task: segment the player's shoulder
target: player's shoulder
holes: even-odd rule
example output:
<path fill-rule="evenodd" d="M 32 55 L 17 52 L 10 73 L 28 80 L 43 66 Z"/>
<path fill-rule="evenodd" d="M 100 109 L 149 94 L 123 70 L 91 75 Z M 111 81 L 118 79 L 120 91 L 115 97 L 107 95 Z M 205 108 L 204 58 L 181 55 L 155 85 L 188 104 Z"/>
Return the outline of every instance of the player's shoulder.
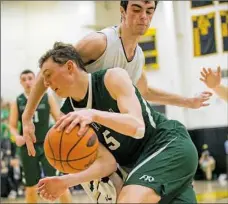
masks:
<path fill-rule="evenodd" d="M 105 35 L 102 33 L 97 32 L 93 32 L 87 35 L 78 42 L 75 46 L 76 50 L 82 55 L 86 53 L 87 52 L 93 52 L 98 50 L 92 50 L 95 49 L 105 47 L 106 47 L 106 35 Z"/>
<path fill-rule="evenodd" d="M 75 48 L 80 55 L 82 59 L 85 64 L 91 61 L 97 60 L 102 54 L 105 51 L 106 47 L 106 37 L 104 34 L 95 32 L 92 32 L 79 41 L 75 46 Z"/>
<path fill-rule="evenodd" d="M 104 79 L 104 83 L 107 89 L 110 90 L 114 90 L 112 89 L 118 90 L 122 89 L 128 82 L 131 83 L 131 81 L 127 72 L 127 71 L 122 68 L 116 67 L 117 68 L 108 69 L 105 74 Z"/>
<path fill-rule="evenodd" d="M 120 40 L 120 35 L 119 26 L 110 26 L 112 27 L 108 27 L 100 31 L 98 31 L 106 35 L 107 49 L 110 49 L 112 54 L 112 50 L 116 48 L 119 49 L 121 41 Z"/>
<path fill-rule="evenodd" d="M 79 41 L 79 44 L 83 44 L 83 42 L 86 43 L 84 42 L 89 42 L 98 43 L 105 42 L 106 40 L 106 35 L 104 33 L 100 32 L 92 32 L 90 33 L 83 38 L 81 38 L 83 39 Z"/>
<path fill-rule="evenodd" d="M 93 32 L 90 33 L 81 39 L 75 46 L 76 50 L 81 54 L 85 53 L 86 51 L 93 52 L 95 51 L 93 50 L 90 49 L 92 48 L 96 48 L 94 49 L 101 48 L 106 49 L 107 40 L 107 36 L 112 35 L 117 35 L 118 33 L 116 25 L 111 27 L 107 27 L 99 31 Z"/>
<path fill-rule="evenodd" d="M 105 74 L 105 79 L 109 81 L 115 81 L 119 79 L 124 79 L 129 78 L 128 72 L 124 69 L 119 67 L 115 67 L 115 68 L 108 69 Z"/>
<path fill-rule="evenodd" d="M 110 36 L 116 38 L 120 39 L 119 38 L 119 27 L 117 26 L 109 26 L 111 27 L 107 27 L 99 31 L 97 32 L 99 33 L 103 33 L 101 34 L 107 35 L 105 36 L 109 38 Z"/>

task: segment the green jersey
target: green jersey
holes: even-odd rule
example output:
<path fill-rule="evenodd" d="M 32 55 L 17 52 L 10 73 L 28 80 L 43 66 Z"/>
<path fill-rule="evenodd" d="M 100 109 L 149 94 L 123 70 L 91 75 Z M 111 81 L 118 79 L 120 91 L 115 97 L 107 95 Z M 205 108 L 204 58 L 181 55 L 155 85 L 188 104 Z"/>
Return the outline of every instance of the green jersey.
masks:
<path fill-rule="evenodd" d="M 136 139 L 132 137 L 121 134 L 116 131 L 96 123 L 92 123 L 91 126 L 95 131 L 97 135 L 100 142 L 112 153 L 119 165 L 128 167 L 132 167 L 137 159 L 138 159 L 146 144 L 150 141 L 154 139 L 157 131 L 157 125 L 163 123 L 168 120 L 163 115 L 157 112 L 152 108 L 150 104 L 145 101 L 141 96 L 136 87 L 135 92 L 141 105 L 142 113 L 145 125 L 145 133 L 144 137 L 140 139 Z M 89 88 L 85 98 L 79 102 L 74 101 L 72 98 L 67 98 L 62 106 L 61 111 L 65 114 L 78 109 L 85 108 L 90 108 L 110 112 L 120 113 L 118 108 L 117 101 L 111 97 L 104 83 L 104 77 L 107 70 L 102 70 L 89 75 Z"/>
<path fill-rule="evenodd" d="M 48 96 L 46 93 L 41 100 L 37 108 L 33 117 L 33 121 L 35 126 L 35 134 L 37 139 L 37 143 L 41 143 L 44 141 L 46 134 L 49 129 L 49 124 L 50 108 L 48 100 Z M 22 124 L 22 115 L 25 109 L 26 103 L 27 103 L 27 99 L 24 93 L 20 95 L 19 95 L 16 100 L 17 105 L 19 114 L 19 122 Z M 23 134 L 23 130 L 22 125 L 20 129 L 19 132 L 22 136 Z"/>

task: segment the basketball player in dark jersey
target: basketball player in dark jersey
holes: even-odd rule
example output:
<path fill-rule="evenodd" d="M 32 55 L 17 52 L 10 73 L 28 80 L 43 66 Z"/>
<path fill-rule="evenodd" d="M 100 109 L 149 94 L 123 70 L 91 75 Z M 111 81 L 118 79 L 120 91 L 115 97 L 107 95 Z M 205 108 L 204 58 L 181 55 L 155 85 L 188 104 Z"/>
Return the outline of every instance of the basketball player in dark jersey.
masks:
<path fill-rule="evenodd" d="M 107 69 L 115 67 L 119 67 L 125 69 L 128 73 L 132 81 L 138 88 L 140 92 L 146 100 L 159 104 L 172 105 L 188 108 L 200 108 L 208 105 L 207 101 L 212 94 L 208 92 L 203 92 L 202 94 L 195 97 L 185 97 L 170 93 L 165 92 L 165 91 L 148 86 L 148 84 L 146 76 L 142 69 L 145 62 L 144 55 L 138 44 L 140 36 L 144 35 L 149 27 L 159 1 L 127 1 L 125 0 L 120 2 L 121 22 L 119 26 L 106 28 L 98 32 L 93 32 L 79 41 L 75 47 L 76 49 L 82 57 L 82 59 L 85 64 L 85 69 L 90 73 L 103 69 Z M 37 105 L 42 96 L 48 88 L 44 86 L 42 74 L 39 74 L 28 101 L 23 117 L 24 135 L 28 149 L 28 154 L 35 155 L 35 151 L 33 145 L 35 140 L 34 127 L 31 121 L 31 118 L 34 114 Z"/>
<path fill-rule="evenodd" d="M 41 177 L 41 171 L 40 162 L 45 175 L 46 176 L 56 176 L 56 171 L 48 162 L 44 154 L 43 143 L 47 132 L 49 128 L 49 118 L 50 112 L 56 121 L 59 116 L 59 112 L 58 107 L 54 99 L 51 95 L 45 94 L 42 98 L 35 112 L 33 119 L 34 124 L 37 137 L 37 143 L 35 144 L 35 148 L 37 153 L 35 157 L 28 156 L 24 138 L 22 137 L 23 133 L 22 125 L 18 132 L 18 122 L 22 124 L 22 115 L 26 105 L 28 96 L 30 94 L 31 88 L 35 80 L 35 74 L 30 70 L 24 70 L 20 75 L 20 82 L 24 90 L 24 92 L 17 97 L 15 102 L 13 102 L 11 106 L 10 117 L 10 124 L 11 132 L 15 135 L 16 139 L 16 143 L 20 148 L 20 157 L 22 162 L 23 172 L 23 181 L 26 188 L 26 203 L 38 203 L 36 185 Z M 71 200 L 70 195 L 67 190 L 60 199 L 63 203 L 69 202 L 70 204 Z"/>
<path fill-rule="evenodd" d="M 194 191 L 191 184 L 197 168 L 198 162 L 198 158 L 197 151 L 186 129 L 180 122 L 173 120 L 169 120 L 163 115 L 156 111 L 146 102 L 137 89 L 133 85 L 126 71 L 120 68 L 115 68 L 107 70 L 103 70 L 90 74 L 86 73 L 81 58 L 76 51 L 73 46 L 60 43 L 56 43 L 53 48 L 40 58 L 40 66 L 44 79 L 45 85 L 50 87 L 54 91 L 61 97 L 67 98 L 61 110 L 65 115 L 56 124 L 56 128 L 61 132 L 66 126 L 66 132 L 70 132 L 76 125 L 80 124 L 79 134 L 83 135 L 86 131 L 89 124 L 93 128 L 97 135 L 100 143 L 97 160 L 87 169 L 79 173 L 41 179 L 38 185 L 41 195 L 48 199 L 53 200 L 60 196 L 66 188 L 82 183 L 102 178 L 109 175 L 115 171 L 117 167 L 116 162 L 120 165 L 131 169 L 119 194 L 117 202 L 122 203 L 157 203 L 164 197 L 169 195 L 183 188 L 183 192 L 176 194 L 173 198 L 173 202 L 196 203 L 196 199 Z"/>

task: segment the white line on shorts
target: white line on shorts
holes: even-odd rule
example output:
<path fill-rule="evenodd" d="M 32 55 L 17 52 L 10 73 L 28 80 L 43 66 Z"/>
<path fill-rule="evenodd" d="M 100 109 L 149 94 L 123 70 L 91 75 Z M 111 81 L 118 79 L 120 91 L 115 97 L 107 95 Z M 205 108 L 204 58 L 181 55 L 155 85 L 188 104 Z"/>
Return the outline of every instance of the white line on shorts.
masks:
<path fill-rule="evenodd" d="M 173 139 L 163 147 L 157 151 L 155 152 L 147 158 L 142 162 L 135 167 L 129 174 L 126 180 L 127 181 L 132 175 L 134 173 L 141 167 L 150 160 L 156 156 L 160 153 L 172 142 L 178 138 L 176 137 Z"/>

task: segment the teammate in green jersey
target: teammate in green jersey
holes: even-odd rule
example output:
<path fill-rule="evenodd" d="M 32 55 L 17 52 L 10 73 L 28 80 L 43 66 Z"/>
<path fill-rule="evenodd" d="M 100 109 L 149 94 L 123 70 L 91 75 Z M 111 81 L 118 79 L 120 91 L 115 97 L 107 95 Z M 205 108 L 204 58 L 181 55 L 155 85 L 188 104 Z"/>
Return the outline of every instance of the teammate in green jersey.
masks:
<path fill-rule="evenodd" d="M 24 176 L 24 183 L 26 187 L 26 203 L 37 203 L 37 194 L 36 185 L 41 177 L 41 170 L 40 163 L 41 163 L 45 176 L 56 176 L 56 171 L 48 162 L 44 154 L 43 143 L 47 132 L 49 128 L 49 119 L 50 113 L 56 121 L 59 116 L 59 112 L 58 107 L 54 99 L 51 95 L 45 94 L 40 102 L 38 107 L 34 115 L 33 120 L 35 127 L 37 138 L 37 142 L 35 146 L 37 153 L 35 157 L 28 156 L 25 141 L 22 136 L 23 132 L 22 125 L 19 131 L 17 130 L 18 122 L 22 123 L 22 118 L 21 118 L 27 102 L 27 98 L 30 92 L 32 86 L 35 80 L 35 74 L 30 70 L 24 70 L 20 75 L 20 82 L 24 89 L 24 93 L 20 94 L 16 99 L 16 101 L 12 103 L 11 107 L 10 116 L 10 126 L 11 132 L 15 135 L 16 139 L 16 143 L 20 148 L 20 155 L 22 163 L 23 170 Z M 66 192 L 61 196 L 60 200 L 65 203 L 68 202 L 72 202 L 68 191 L 64 191 Z"/>

